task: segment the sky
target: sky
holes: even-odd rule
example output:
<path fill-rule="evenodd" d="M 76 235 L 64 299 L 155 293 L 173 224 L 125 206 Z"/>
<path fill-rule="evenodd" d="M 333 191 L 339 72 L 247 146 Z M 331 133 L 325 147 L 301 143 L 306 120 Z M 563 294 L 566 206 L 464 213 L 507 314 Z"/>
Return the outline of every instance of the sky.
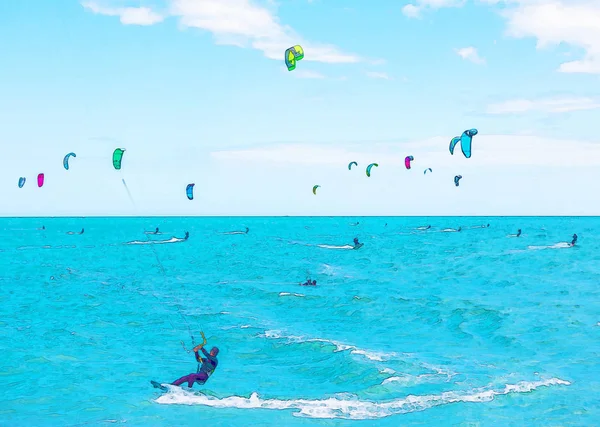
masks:
<path fill-rule="evenodd" d="M 118 0 L 30 2 L 10 0 L 0 2 L 0 141 L 5 160 L 0 172 L 0 216 L 200 215 L 600 215 L 600 137 L 596 127 L 600 119 L 600 6 L 599 0 L 381 0 L 370 2 L 355 0 Z M 470 159 L 448 150 L 450 140 L 468 129 L 477 128 Z M 300 44 L 306 54 L 293 71 L 286 70 L 284 50 Z M 121 171 L 111 166 L 114 148 L 125 148 Z M 62 167 L 63 156 L 75 151 L 68 171 Z M 194 201 L 186 198 L 185 187 L 194 182 Z M 37 173 L 45 173 L 44 187 L 36 187 Z M 406 155 L 414 156 L 410 171 L 403 166 Z M 378 163 L 368 178 L 364 170 L 369 163 Z M 23 189 L 17 186 L 20 176 L 28 179 Z M 459 188 L 453 184 L 454 175 L 462 175 Z M 359 163 L 349 171 L 349 161 Z"/>

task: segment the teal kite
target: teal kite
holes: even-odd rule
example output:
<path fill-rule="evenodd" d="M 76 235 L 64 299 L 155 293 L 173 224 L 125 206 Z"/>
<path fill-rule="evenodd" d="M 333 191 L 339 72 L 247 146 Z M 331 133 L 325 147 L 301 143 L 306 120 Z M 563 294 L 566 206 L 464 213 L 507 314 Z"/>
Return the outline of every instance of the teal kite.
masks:
<path fill-rule="evenodd" d="M 377 163 L 373 163 L 369 165 L 368 165 L 366 169 L 366 173 L 367 177 L 370 177 L 371 175 L 371 169 L 373 166 L 378 167 L 378 165 Z"/>
<path fill-rule="evenodd" d="M 322 187 L 319 185 L 315 185 L 312 190 L 314 195 L 316 195 L 316 192 L 317 188 Z"/>
<path fill-rule="evenodd" d="M 118 148 L 114 150 L 113 155 L 113 165 L 116 170 L 120 170 L 121 168 L 121 164 L 123 155 L 126 149 L 122 149 Z"/>
<path fill-rule="evenodd" d="M 66 170 L 69 170 L 69 159 L 72 155 L 72 157 L 76 157 L 76 154 L 72 152 L 66 155 L 63 160 L 63 165 Z"/>
<path fill-rule="evenodd" d="M 471 129 L 469 130 L 465 130 L 461 136 L 462 137 L 454 137 L 451 141 L 449 147 L 450 152 L 453 156 L 454 149 L 458 142 L 461 141 L 461 150 L 466 158 L 470 158 L 471 154 L 472 138 L 479 133 L 477 129 Z"/>
<path fill-rule="evenodd" d="M 352 165 L 354 165 L 358 166 L 358 163 L 355 161 L 351 162 L 348 165 L 348 170 L 351 170 Z"/>

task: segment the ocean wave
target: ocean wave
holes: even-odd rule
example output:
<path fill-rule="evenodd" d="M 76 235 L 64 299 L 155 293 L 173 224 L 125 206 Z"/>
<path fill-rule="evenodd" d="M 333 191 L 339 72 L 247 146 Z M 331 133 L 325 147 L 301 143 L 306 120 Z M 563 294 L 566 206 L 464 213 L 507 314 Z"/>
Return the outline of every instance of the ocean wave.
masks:
<path fill-rule="evenodd" d="M 281 292 L 280 291 L 279 296 L 292 296 L 299 297 L 303 297 L 306 295 L 295 293 L 285 292 Z"/>
<path fill-rule="evenodd" d="M 356 420 L 375 419 L 401 414 L 422 411 L 441 405 L 464 402 L 475 403 L 491 402 L 497 396 L 505 395 L 513 393 L 529 393 L 540 387 L 547 387 L 557 385 L 570 385 L 570 382 L 556 378 L 551 379 L 529 382 L 523 381 L 516 384 L 506 384 L 503 388 L 495 390 L 489 387 L 462 392 L 449 391 L 431 395 L 411 395 L 401 398 L 383 402 L 362 400 L 345 395 L 345 398 L 333 397 L 322 399 L 292 399 L 288 400 L 260 398 L 255 391 L 249 398 L 242 396 L 232 396 L 220 398 L 197 393 L 167 384 L 163 384 L 169 391 L 157 398 L 155 402 L 161 404 L 200 405 L 217 408 L 295 410 L 293 416 L 327 419 L 352 419 Z"/>
<path fill-rule="evenodd" d="M 396 353 L 377 352 L 361 349 L 355 346 L 342 343 L 337 341 L 319 338 L 308 338 L 297 336 L 283 334 L 279 331 L 272 330 L 268 330 L 259 336 L 270 339 L 285 339 L 291 342 L 295 342 L 299 343 L 306 342 L 320 342 L 329 344 L 335 347 L 335 352 L 348 351 L 349 349 L 351 354 L 355 354 L 363 356 L 369 360 L 382 362 L 387 359 L 397 356 Z"/>

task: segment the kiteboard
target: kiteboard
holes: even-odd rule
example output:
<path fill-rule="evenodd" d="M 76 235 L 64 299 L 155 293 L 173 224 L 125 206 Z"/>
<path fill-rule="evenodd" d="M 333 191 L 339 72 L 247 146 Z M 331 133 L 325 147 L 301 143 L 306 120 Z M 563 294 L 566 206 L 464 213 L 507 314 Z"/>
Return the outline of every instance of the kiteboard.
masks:
<path fill-rule="evenodd" d="M 353 249 L 360 249 L 364 244 L 365 243 L 360 243 L 356 245 L 355 245 Z"/>
<path fill-rule="evenodd" d="M 168 388 L 153 380 L 150 381 L 154 387 L 166 392 L 167 390 L 168 392 Z"/>

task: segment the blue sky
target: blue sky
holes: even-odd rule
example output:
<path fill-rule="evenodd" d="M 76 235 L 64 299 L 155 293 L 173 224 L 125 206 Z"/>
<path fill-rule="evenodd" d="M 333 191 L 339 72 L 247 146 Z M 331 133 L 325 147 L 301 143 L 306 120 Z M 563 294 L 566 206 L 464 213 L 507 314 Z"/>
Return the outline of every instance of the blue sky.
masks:
<path fill-rule="evenodd" d="M 313 1 L 177 0 L 129 1 L 121 0 L 26 2 L 0 2 L 0 45 L 3 56 L 0 78 L 0 140 L 6 160 L 0 172 L 1 215 L 570 215 L 600 215 L 600 202 L 594 190 L 600 181 L 600 138 L 596 130 L 600 109 L 600 6 L 596 0 L 515 0 Z M 478 129 L 471 160 L 447 151 L 450 139 L 473 127 Z M 293 72 L 287 71 L 283 59 L 285 48 L 300 43 L 306 55 Z M 112 169 L 111 153 L 117 147 L 126 149 L 121 172 Z M 77 153 L 68 172 L 62 168 L 62 158 L 70 151 Z M 45 172 L 47 182 L 41 190 L 34 184 L 38 172 Z M 195 200 L 185 198 L 185 186 L 195 182 Z M 363 169 L 372 161 L 380 164 L 367 179 Z M 413 170 L 404 170 L 404 156 L 414 155 Z M 131 203 L 121 182 L 124 177 L 135 202 Z M 464 176 L 458 189 L 451 180 L 456 173 Z M 16 186 L 20 175 L 28 179 L 23 189 Z M 348 172 L 347 164 L 355 159 L 360 166 Z M 321 185 L 316 196 L 311 193 L 314 184 Z M 423 176 L 428 166 L 435 172 Z"/>

